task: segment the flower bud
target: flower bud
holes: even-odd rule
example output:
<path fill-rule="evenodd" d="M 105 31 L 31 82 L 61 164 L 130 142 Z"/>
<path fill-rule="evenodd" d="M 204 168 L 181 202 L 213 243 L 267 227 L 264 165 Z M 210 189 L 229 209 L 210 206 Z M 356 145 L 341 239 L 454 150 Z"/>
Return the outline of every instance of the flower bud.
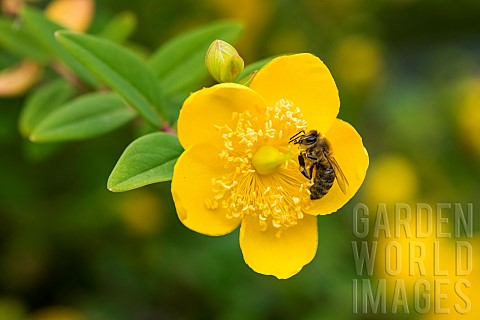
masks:
<path fill-rule="evenodd" d="M 234 47 L 228 43 L 221 40 L 214 40 L 210 46 L 207 52 L 205 60 L 206 66 L 212 77 L 219 83 L 230 82 L 234 82 L 239 75 L 243 70 L 244 66 L 244 62 Z"/>

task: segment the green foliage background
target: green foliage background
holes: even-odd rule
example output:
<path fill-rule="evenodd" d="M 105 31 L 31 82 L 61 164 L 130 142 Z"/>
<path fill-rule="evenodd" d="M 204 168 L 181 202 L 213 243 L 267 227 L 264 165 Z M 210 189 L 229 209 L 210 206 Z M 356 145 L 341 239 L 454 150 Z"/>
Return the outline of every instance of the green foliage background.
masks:
<path fill-rule="evenodd" d="M 176 216 L 167 181 L 124 193 L 113 193 L 107 190 L 107 180 L 120 155 L 133 140 L 155 130 L 143 120 L 130 121 L 135 111 L 122 112 L 116 130 L 90 140 L 88 129 L 76 142 L 32 143 L 21 136 L 18 126 L 21 110 L 29 98 L 0 98 L 0 320 L 22 319 L 49 306 L 66 306 L 74 309 L 86 319 L 355 319 L 362 317 L 351 313 L 352 279 L 356 277 L 351 249 L 353 205 L 372 199 L 369 177 L 357 196 L 338 213 L 319 218 L 319 245 L 316 258 L 297 275 L 286 281 L 256 274 L 244 264 L 238 243 L 238 230 L 220 238 L 203 236 L 184 228 Z M 242 5 L 233 1 L 148 1 L 98 0 L 91 34 L 104 32 L 143 57 L 149 56 L 162 44 L 183 32 L 225 18 L 236 18 L 244 24 L 245 30 L 236 47 L 247 64 L 282 53 L 310 52 L 322 58 L 336 79 L 342 103 L 339 117 L 352 123 L 362 136 L 371 158 L 370 172 L 386 156 L 395 155 L 410 164 L 416 184 L 404 201 L 443 202 L 473 202 L 475 212 L 480 204 L 480 146 L 472 143 L 472 132 L 464 129 L 459 117 L 471 81 L 480 81 L 480 1 L 408 0 L 382 1 L 333 0 L 317 1 L 247 1 Z M 213 84 L 186 66 L 177 78 L 163 78 L 162 89 L 176 93 L 175 83 L 193 78 L 193 83 L 184 83 L 181 93 L 170 95 L 161 114 L 169 121 L 174 119 L 179 106 L 186 92 Z M 136 27 L 130 36 L 103 28 L 113 17 L 124 11 L 136 18 Z M 6 68 L 20 58 L 0 48 L 0 68 Z M 53 71 L 48 71 L 43 82 L 56 77 Z M 28 137 L 30 128 L 20 125 L 20 131 Z M 471 117 L 479 117 L 480 102 Z M 57 96 L 61 105 L 68 97 Z M 36 51 L 39 61 L 46 57 Z M 48 134 L 38 128 L 37 134 Z M 476 218 L 475 232 L 480 228 Z M 376 318 L 391 318 L 388 314 Z M 57 122 L 65 119 L 57 115 Z M 41 8 L 45 2 L 35 4 Z"/>

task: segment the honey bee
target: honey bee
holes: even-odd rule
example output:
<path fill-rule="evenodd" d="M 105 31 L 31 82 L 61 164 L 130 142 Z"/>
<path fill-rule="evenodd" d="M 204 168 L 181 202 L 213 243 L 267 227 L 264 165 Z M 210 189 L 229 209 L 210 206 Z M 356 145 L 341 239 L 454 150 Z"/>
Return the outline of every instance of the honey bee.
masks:
<path fill-rule="evenodd" d="M 321 134 L 315 130 L 311 130 L 307 133 L 302 130 L 289 139 L 289 143 L 299 144 L 300 153 L 298 159 L 300 172 L 308 179 L 313 180 L 313 184 L 310 188 L 310 199 L 314 200 L 319 199 L 326 195 L 332 187 L 335 180 L 336 180 L 342 192 L 346 195 L 346 186 L 348 186 L 348 182 L 345 176 L 337 162 L 333 156 L 330 142 Z"/>

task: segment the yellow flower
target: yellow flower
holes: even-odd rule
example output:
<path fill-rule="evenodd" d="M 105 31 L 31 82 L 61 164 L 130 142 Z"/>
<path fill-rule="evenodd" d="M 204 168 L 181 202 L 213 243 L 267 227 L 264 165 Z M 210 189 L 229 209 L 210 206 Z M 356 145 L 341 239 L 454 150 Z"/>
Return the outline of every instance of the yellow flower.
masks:
<path fill-rule="evenodd" d="M 331 213 L 342 207 L 357 191 L 364 179 L 368 165 L 368 157 L 361 138 L 351 125 L 336 118 L 340 104 L 336 85 L 329 71 L 320 59 L 310 54 L 298 54 L 276 58 L 259 71 L 248 87 L 232 83 L 220 84 L 194 92 L 184 103 L 178 122 L 178 137 L 185 150 L 176 163 L 172 184 L 172 194 L 180 220 L 188 228 L 206 235 L 226 235 L 240 225 L 240 246 L 246 263 L 256 272 L 288 279 L 313 259 L 317 246 L 317 215 Z M 348 180 L 348 184 L 345 195 L 336 182 L 322 199 L 310 200 L 311 181 L 301 174 L 297 160 L 299 152 L 297 145 L 289 143 L 290 138 L 301 131 L 316 130 L 325 135 L 330 142 L 334 157 Z"/>
<path fill-rule="evenodd" d="M 367 191 L 365 195 L 366 200 L 372 207 L 376 207 L 378 203 L 384 203 L 391 204 L 413 200 L 416 196 L 418 191 L 418 175 L 412 162 L 407 158 L 401 155 L 389 154 L 380 157 L 376 157 L 376 161 L 371 164 L 369 175 L 365 182 L 365 188 Z"/>

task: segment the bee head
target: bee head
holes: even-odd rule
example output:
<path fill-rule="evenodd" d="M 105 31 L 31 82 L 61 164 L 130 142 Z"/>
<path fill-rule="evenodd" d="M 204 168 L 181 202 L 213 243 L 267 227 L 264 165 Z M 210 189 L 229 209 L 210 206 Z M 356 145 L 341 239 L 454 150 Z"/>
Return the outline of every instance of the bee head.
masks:
<path fill-rule="evenodd" d="M 319 134 L 316 130 L 310 130 L 309 132 L 305 134 L 305 132 L 301 131 L 291 138 L 289 142 L 293 142 L 294 144 L 298 144 L 302 146 L 306 146 L 307 147 L 313 145 L 317 142 Z"/>
<path fill-rule="evenodd" d="M 302 144 L 307 145 L 312 145 L 316 143 L 318 139 L 319 134 L 318 133 L 316 130 L 311 130 L 303 137 L 303 141 L 304 140 Z"/>

